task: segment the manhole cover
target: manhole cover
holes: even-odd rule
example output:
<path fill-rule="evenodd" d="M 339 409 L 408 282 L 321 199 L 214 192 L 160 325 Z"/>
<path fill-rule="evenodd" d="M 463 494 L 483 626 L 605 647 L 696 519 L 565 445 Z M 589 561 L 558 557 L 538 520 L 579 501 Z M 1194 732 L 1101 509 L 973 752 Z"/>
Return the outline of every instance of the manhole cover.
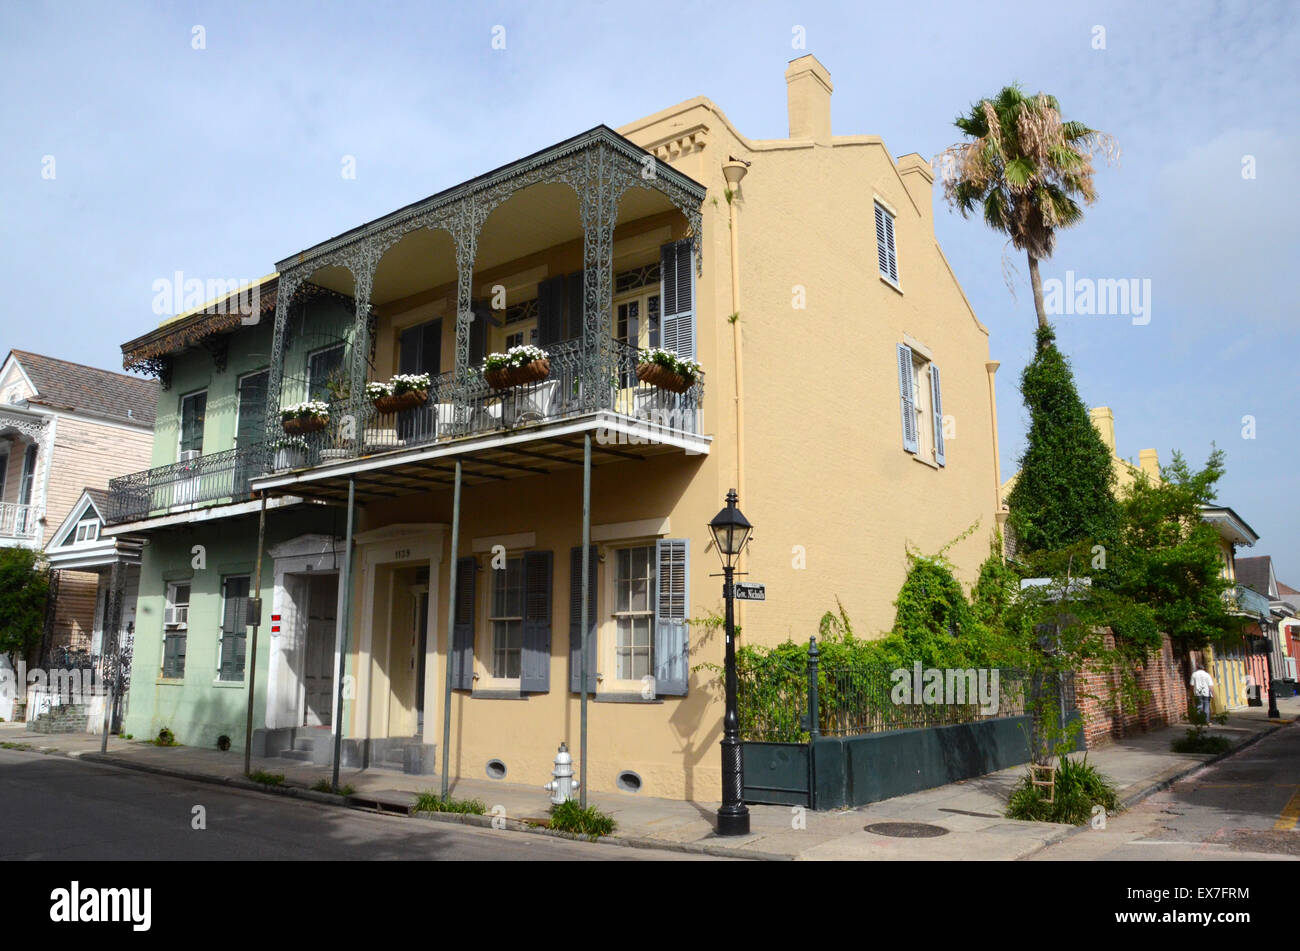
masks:
<path fill-rule="evenodd" d="M 947 834 L 949 830 L 938 826 L 922 823 L 900 822 L 882 822 L 865 826 L 865 831 L 884 836 L 906 838 L 936 837 Z"/>

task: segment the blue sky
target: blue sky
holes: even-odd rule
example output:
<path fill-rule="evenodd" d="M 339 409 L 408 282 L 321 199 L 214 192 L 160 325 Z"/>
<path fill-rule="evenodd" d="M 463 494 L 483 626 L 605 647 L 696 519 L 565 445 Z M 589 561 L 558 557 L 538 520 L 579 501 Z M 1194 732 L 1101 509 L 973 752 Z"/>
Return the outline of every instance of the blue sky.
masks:
<path fill-rule="evenodd" d="M 1059 345 L 1071 356 L 1084 401 L 1114 407 L 1121 455 L 1155 446 L 1165 461 L 1176 447 L 1199 464 L 1215 442 L 1227 455 L 1221 494 L 1263 537 L 1252 554 L 1273 554 L 1281 579 L 1300 588 L 1300 510 L 1297 483 L 1295 260 L 1300 250 L 1294 171 L 1300 86 L 1300 16 L 1286 2 L 1044 5 L 684 4 L 534 3 L 6 4 L 0 11 L 0 210 L 5 236 L 0 276 L 8 290 L 1 343 L 106 367 L 120 366 L 119 344 L 154 325 L 152 281 L 173 274 L 251 278 L 270 272 L 275 261 L 328 236 L 599 123 L 615 127 L 698 94 L 708 95 L 752 139 L 787 135 L 783 73 L 796 25 L 834 78 L 833 124 L 836 134 L 879 134 L 895 156 L 915 151 L 930 157 L 955 140 L 952 117 L 1012 79 L 1057 95 L 1067 115 L 1114 134 L 1124 149 L 1120 163 L 1098 173 L 1099 200 L 1080 227 L 1063 234 L 1042 275 L 1151 280 L 1151 321 L 1143 327 L 1124 317 L 1060 316 Z M 1021 256 L 1012 256 L 1021 276 L 1014 299 L 1002 278 L 1003 238 L 936 206 L 937 234 L 1001 361 L 998 392 L 1003 473 L 1014 471 L 1026 426 L 1016 382 L 1032 347 L 1033 309 Z M 356 180 L 340 176 L 343 155 L 356 156 Z M 505 26 L 506 49 L 491 49 L 495 25 Z M 194 26 L 203 26 L 206 49 L 192 49 Z M 55 179 L 41 178 L 46 155 L 55 157 Z M 1255 157 L 1255 178 L 1241 175 L 1246 155 Z M 1093 48 L 1096 26 L 1105 28 L 1105 49 Z M 1242 438 L 1245 416 L 1254 417 L 1254 438 Z"/>

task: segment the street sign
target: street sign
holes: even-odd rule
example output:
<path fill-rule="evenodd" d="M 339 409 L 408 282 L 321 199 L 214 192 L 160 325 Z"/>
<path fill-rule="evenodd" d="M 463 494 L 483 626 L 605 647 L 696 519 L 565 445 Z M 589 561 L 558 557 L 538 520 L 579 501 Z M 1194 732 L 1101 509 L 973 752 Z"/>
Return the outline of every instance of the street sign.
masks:
<path fill-rule="evenodd" d="M 734 584 L 734 590 L 735 598 L 741 600 L 750 600 L 761 601 L 765 600 L 765 585 L 760 583 L 752 583 L 738 582 Z"/>

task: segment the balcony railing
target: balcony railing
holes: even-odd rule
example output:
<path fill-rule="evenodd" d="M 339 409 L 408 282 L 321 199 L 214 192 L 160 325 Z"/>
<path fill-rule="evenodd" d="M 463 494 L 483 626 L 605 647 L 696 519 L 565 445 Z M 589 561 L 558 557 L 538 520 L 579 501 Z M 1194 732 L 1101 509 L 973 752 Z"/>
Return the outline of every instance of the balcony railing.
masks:
<path fill-rule="evenodd" d="M 364 419 L 359 427 L 352 422 L 353 407 L 346 399 L 331 403 L 329 425 L 313 434 L 277 441 L 271 469 L 278 471 L 469 437 L 511 432 L 605 410 L 645 422 L 648 439 L 655 430 L 673 430 L 698 434 L 703 383 L 699 382 L 680 395 L 643 383 L 636 378 L 637 349 L 615 341 L 593 363 L 580 338 L 548 346 L 550 374 L 544 379 L 502 390 L 493 390 L 481 374 L 472 372 L 458 395 L 453 374 L 445 373 L 433 378 L 425 405 L 398 412 L 379 412 L 371 402 L 363 407 Z"/>
<path fill-rule="evenodd" d="M 40 514 L 38 509 L 31 505 L 10 502 L 0 503 L 0 537 L 31 539 L 36 536 Z"/>
<path fill-rule="evenodd" d="M 272 439 L 264 450 L 260 445 L 217 453 L 111 480 L 108 522 L 130 521 L 205 502 L 248 499 L 250 480 L 265 473 L 311 467 L 348 459 L 473 437 L 517 432 L 603 410 L 643 423 L 647 442 L 666 432 L 700 433 L 703 384 L 702 380 L 680 395 L 639 381 L 636 375 L 638 349 L 613 340 L 598 354 L 590 353 L 579 338 L 548 346 L 550 373 L 546 379 L 503 390 L 493 390 L 480 373 L 472 372 L 459 387 L 451 372 L 432 378 L 427 403 L 413 409 L 384 413 L 366 401 L 359 424 L 352 418 L 356 407 L 347 399 L 331 402 L 329 424 L 314 433 Z"/>
<path fill-rule="evenodd" d="M 249 498 L 249 480 L 262 473 L 265 455 L 261 444 L 201 456 L 110 480 L 107 521 L 111 523 L 127 522 L 215 501 L 242 501 Z"/>

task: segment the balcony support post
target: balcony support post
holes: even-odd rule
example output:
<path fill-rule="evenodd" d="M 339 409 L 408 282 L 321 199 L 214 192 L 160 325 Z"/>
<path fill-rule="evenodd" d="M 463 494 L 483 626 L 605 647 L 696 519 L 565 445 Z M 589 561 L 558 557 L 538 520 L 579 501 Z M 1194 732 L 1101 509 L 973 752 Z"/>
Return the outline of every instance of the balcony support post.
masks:
<path fill-rule="evenodd" d="M 454 425 L 458 433 L 468 422 L 468 385 L 471 327 L 473 319 L 473 272 L 479 233 L 488 212 L 484 211 L 476 196 L 468 196 L 452 220 L 450 229 L 455 248 L 457 271 L 456 342 L 453 385 Z"/>
<path fill-rule="evenodd" d="M 347 264 L 354 281 L 355 318 L 350 353 L 349 411 L 352 419 L 351 448 L 354 456 L 361 455 L 364 445 L 367 402 L 365 392 L 374 337 L 370 304 L 375 270 L 381 253 L 377 244 L 367 241 L 357 245 Z M 340 434 L 346 439 L 349 435 L 345 430 Z"/>
<path fill-rule="evenodd" d="M 445 802 L 449 791 L 449 748 L 451 731 L 452 669 L 453 633 L 456 619 L 457 572 L 459 553 L 460 510 L 462 481 L 462 461 L 458 456 L 455 463 L 455 474 L 453 494 L 453 507 L 449 554 L 448 618 L 445 632 L 444 673 L 444 690 L 442 710 L 442 765 L 441 796 Z"/>
<path fill-rule="evenodd" d="M 289 312 L 295 296 L 304 279 L 304 275 L 299 272 L 280 273 L 277 284 L 275 313 L 268 373 L 266 407 L 264 421 L 265 434 L 263 458 L 255 469 L 262 472 L 269 471 L 271 467 L 272 444 L 282 435 L 280 428 L 280 400 L 283 381 L 284 348 Z"/>
<path fill-rule="evenodd" d="M 343 719 L 344 680 L 353 601 L 352 597 L 354 560 L 353 543 L 355 504 L 355 478 L 349 477 L 348 497 L 338 597 L 339 608 L 336 623 L 336 656 L 334 664 L 334 701 L 331 713 L 331 727 L 333 735 L 333 746 L 331 787 L 335 792 L 339 789 L 342 743 Z"/>
<path fill-rule="evenodd" d="M 632 182 L 631 176 L 606 145 L 598 144 L 585 152 L 585 182 L 579 193 L 580 216 L 583 231 L 584 269 L 583 357 L 581 361 L 582 399 L 583 410 L 589 412 L 612 407 L 614 392 L 606 379 L 614 376 L 612 334 L 613 247 L 619 200 Z"/>
<path fill-rule="evenodd" d="M 126 569 L 120 558 L 116 558 L 111 567 L 107 605 L 103 620 L 104 628 L 101 643 L 101 663 L 104 679 L 104 709 L 101 738 L 101 753 L 106 753 L 114 704 L 118 694 L 120 678 L 119 657 L 121 651 L 119 641 L 125 591 Z"/>

